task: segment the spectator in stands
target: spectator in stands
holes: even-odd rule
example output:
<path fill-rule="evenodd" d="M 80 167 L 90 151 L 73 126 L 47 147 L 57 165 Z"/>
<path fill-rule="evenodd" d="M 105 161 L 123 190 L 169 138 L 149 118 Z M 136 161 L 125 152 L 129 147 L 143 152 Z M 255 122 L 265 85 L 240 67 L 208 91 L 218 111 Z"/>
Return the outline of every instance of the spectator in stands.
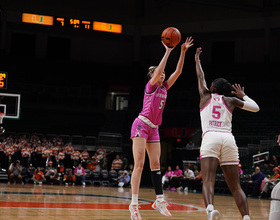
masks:
<path fill-rule="evenodd" d="M 0 168 L 4 168 L 4 164 L 6 163 L 4 163 L 5 159 L 4 146 L 1 142 L 0 145 Z"/>
<path fill-rule="evenodd" d="M 85 187 L 85 177 L 86 175 L 84 167 L 83 169 L 81 162 L 78 166 L 78 167 L 75 168 L 74 173 L 75 176 L 77 181 L 80 180 L 82 180 L 83 187 Z"/>
<path fill-rule="evenodd" d="M 106 154 L 106 151 L 103 146 L 100 146 L 100 147 L 96 152 L 99 159 L 103 158 L 103 155 Z"/>
<path fill-rule="evenodd" d="M 177 165 L 175 170 L 174 171 L 173 175 L 171 176 L 170 181 L 171 190 L 176 190 L 178 187 L 179 189 L 180 183 L 183 177 L 183 173 L 179 166 Z"/>
<path fill-rule="evenodd" d="M 49 180 L 51 184 L 59 184 L 60 182 L 60 177 L 58 173 L 57 168 L 56 170 L 55 168 L 53 173 L 51 173 L 50 178 Z"/>
<path fill-rule="evenodd" d="M 36 158 L 35 162 L 36 160 L 35 166 L 41 166 L 42 154 L 43 146 L 42 148 L 41 144 L 37 144 L 35 148 L 35 160 Z"/>
<path fill-rule="evenodd" d="M 40 171 L 40 167 L 38 165 L 37 170 L 36 168 L 33 174 L 33 178 L 32 176 L 31 180 L 34 181 L 34 185 L 37 183 L 39 183 L 39 185 L 42 185 L 43 181 L 44 183 L 45 181 L 44 175 L 42 171 Z"/>
<path fill-rule="evenodd" d="M 72 146 L 72 142 L 68 142 L 70 143 L 66 144 L 64 151 L 65 151 L 65 156 L 64 163 L 66 168 L 70 168 L 71 166 L 71 155 L 74 150 L 74 148 Z"/>
<path fill-rule="evenodd" d="M 103 157 L 100 161 L 99 166 L 100 164 L 100 169 L 103 170 L 107 170 L 108 168 L 107 167 L 108 163 L 107 154 L 105 153 L 104 152 Z"/>
<path fill-rule="evenodd" d="M 22 178 L 21 174 L 22 170 L 22 165 L 21 167 L 20 162 L 19 160 L 15 161 L 17 162 L 11 163 L 9 170 L 9 178 L 8 183 L 9 185 L 10 181 L 17 180 L 20 182 L 22 182 Z"/>
<path fill-rule="evenodd" d="M 29 162 L 28 162 L 31 156 L 30 150 L 28 149 L 28 145 L 26 145 L 28 144 L 24 145 L 21 151 L 21 163 L 23 167 L 28 168 L 29 164 Z"/>
<path fill-rule="evenodd" d="M 125 154 L 123 154 L 122 160 L 123 164 L 122 162 L 122 168 L 120 169 L 125 170 L 126 170 L 128 165 L 128 161 Z"/>
<path fill-rule="evenodd" d="M 64 176 L 63 182 L 64 181 L 66 186 L 68 186 L 69 183 L 73 185 L 74 187 L 75 185 L 76 179 L 75 174 L 74 176 L 72 170 L 68 170 L 67 168 L 66 173 Z"/>
<path fill-rule="evenodd" d="M 269 167 L 271 163 L 269 158 L 270 157 L 266 155 L 264 161 L 264 165 L 265 167 Z"/>
<path fill-rule="evenodd" d="M 42 151 L 42 156 L 41 167 L 43 167 L 47 166 L 47 160 L 50 159 L 52 151 L 51 150 L 49 145 L 45 145 L 45 146 Z"/>
<path fill-rule="evenodd" d="M 168 166 L 167 171 L 165 173 L 162 177 L 162 185 L 164 186 L 169 183 L 169 182 L 171 178 L 172 175 L 173 177 L 174 172 L 172 170 L 171 166 Z"/>
<path fill-rule="evenodd" d="M 58 173 L 60 173 L 63 177 L 65 173 L 65 168 L 63 163 L 61 163 L 59 167 L 58 165 Z"/>
<path fill-rule="evenodd" d="M 191 140 L 187 143 L 186 148 L 188 150 L 190 150 L 194 148 L 196 146 L 194 144 Z"/>
<path fill-rule="evenodd" d="M 73 152 L 71 154 L 71 161 L 72 161 L 71 163 L 73 167 L 77 167 L 80 162 L 80 157 L 81 153 L 79 152 L 77 147 L 75 147 Z"/>
<path fill-rule="evenodd" d="M 15 152 L 14 151 L 13 146 L 9 144 L 5 144 L 4 152 L 6 157 L 5 158 L 4 169 L 6 169 L 7 170 L 9 166 L 9 165 L 13 160 L 13 156 Z"/>
<path fill-rule="evenodd" d="M 56 141 L 53 146 L 51 148 L 52 153 L 51 156 L 50 160 L 53 161 L 53 166 L 56 167 L 57 165 L 57 161 L 56 159 L 60 148 L 57 143 Z"/>
<path fill-rule="evenodd" d="M 251 180 L 249 180 L 246 189 L 246 194 L 249 196 L 259 196 L 260 191 L 260 187 L 261 183 L 265 176 L 264 175 L 260 170 L 260 167 L 257 166 L 255 169 L 255 171 L 252 175 Z"/>
<path fill-rule="evenodd" d="M 120 169 L 121 171 L 122 163 L 123 163 L 121 159 L 120 160 L 119 155 L 116 155 L 116 159 L 113 160 L 111 167 L 112 170 L 116 170 L 118 172 Z"/>
<path fill-rule="evenodd" d="M 240 177 L 242 176 L 244 172 L 243 173 L 242 166 L 241 164 L 238 164 L 238 173 Z"/>
<path fill-rule="evenodd" d="M 272 157 L 271 166 L 276 167 L 278 167 L 278 163 L 279 164 L 276 156 L 274 154 Z"/>
<path fill-rule="evenodd" d="M 86 169 L 93 170 L 96 168 L 96 165 L 94 164 L 92 159 L 88 160 L 88 162 L 86 168 Z"/>
<path fill-rule="evenodd" d="M 184 191 L 187 191 L 189 186 L 189 180 L 195 178 L 194 172 L 187 166 L 185 169 L 183 179 L 182 177 L 181 186 L 179 189 L 182 190 L 184 189 Z"/>
<path fill-rule="evenodd" d="M 271 191 L 269 193 L 268 191 L 273 189 L 273 188 L 280 180 L 280 169 L 277 167 L 276 166 L 273 170 L 274 174 L 269 178 L 264 178 L 264 180 L 262 182 L 261 187 L 262 191 L 261 193 L 261 197 L 269 197 L 269 195 Z"/>
<path fill-rule="evenodd" d="M 199 175 L 200 172 L 199 169 L 198 165 L 194 164 L 193 167 L 193 171 L 195 176 Z"/>
<path fill-rule="evenodd" d="M 82 164 L 82 165 L 85 169 L 87 165 L 87 161 L 89 158 L 89 154 L 86 147 L 85 147 L 83 152 L 82 152 L 80 156 Z"/>
<path fill-rule="evenodd" d="M 128 170 L 125 170 L 122 175 L 118 177 L 119 181 L 119 186 L 124 187 L 128 186 L 130 182 L 130 177 L 127 171 Z"/>
<path fill-rule="evenodd" d="M 57 164 L 64 164 L 65 154 L 63 150 L 61 150 L 63 149 L 59 150 L 59 152 L 57 156 Z"/>

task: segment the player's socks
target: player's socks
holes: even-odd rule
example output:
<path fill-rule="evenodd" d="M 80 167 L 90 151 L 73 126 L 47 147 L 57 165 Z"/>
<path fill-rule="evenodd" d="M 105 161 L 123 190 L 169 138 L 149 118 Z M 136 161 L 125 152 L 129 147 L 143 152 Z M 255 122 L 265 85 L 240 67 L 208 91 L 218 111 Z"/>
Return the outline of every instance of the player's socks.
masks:
<path fill-rule="evenodd" d="M 160 202 L 164 201 L 164 195 L 162 194 L 160 195 L 156 195 L 156 199 L 159 203 Z"/>
<path fill-rule="evenodd" d="M 161 171 L 159 170 L 152 170 L 151 173 L 151 177 L 152 181 L 155 191 L 156 195 L 163 195 L 162 185 L 161 180 Z"/>
<path fill-rule="evenodd" d="M 250 220 L 250 219 L 249 215 L 245 215 L 244 217 L 243 215 L 243 220 Z"/>
<path fill-rule="evenodd" d="M 133 205 L 138 205 L 138 194 L 132 194 L 132 198 L 131 203 Z"/>

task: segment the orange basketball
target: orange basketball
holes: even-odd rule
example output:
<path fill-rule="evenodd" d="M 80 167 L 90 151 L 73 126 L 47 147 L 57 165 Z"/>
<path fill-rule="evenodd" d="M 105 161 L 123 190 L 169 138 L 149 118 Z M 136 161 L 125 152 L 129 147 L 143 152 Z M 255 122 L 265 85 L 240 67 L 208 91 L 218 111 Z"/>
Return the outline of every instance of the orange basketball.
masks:
<path fill-rule="evenodd" d="M 173 27 L 169 27 L 167 28 L 162 32 L 161 39 L 165 45 L 171 48 L 175 47 L 181 40 L 181 34 L 179 30 L 177 28 Z"/>

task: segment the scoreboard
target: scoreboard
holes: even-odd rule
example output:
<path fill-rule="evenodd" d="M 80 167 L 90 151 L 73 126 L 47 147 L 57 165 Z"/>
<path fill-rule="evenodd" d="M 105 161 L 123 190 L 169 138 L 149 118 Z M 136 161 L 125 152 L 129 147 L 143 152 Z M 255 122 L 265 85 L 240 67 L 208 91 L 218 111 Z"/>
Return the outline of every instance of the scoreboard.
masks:
<path fill-rule="evenodd" d="M 0 89 L 7 89 L 8 75 L 8 73 L 4 71 L 0 71 Z"/>
<path fill-rule="evenodd" d="M 110 23 L 97 21 L 78 19 L 80 18 L 59 17 L 58 17 L 43 15 L 24 13 L 22 13 L 22 22 L 25 23 L 29 23 L 36 24 L 53 26 L 60 27 L 72 28 L 77 29 L 90 30 L 107 32 L 116 33 L 122 33 L 122 25 L 120 24 Z"/>

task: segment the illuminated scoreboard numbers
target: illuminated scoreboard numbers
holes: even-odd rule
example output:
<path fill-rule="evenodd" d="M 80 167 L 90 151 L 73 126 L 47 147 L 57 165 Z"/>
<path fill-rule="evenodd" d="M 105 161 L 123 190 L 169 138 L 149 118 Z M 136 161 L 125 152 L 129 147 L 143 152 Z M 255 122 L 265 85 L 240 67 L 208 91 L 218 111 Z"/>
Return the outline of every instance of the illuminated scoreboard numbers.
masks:
<path fill-rule="evenodd" d="M 77 19 L 70 18 L 69 22 L 71 26 L 72 25 L 75 29 L 76 27 L 78 29 L 80 26 L 80 21 L 81 20 Z"/>
<path fill-rule="evenodd" d="M 84 29 L 90 30 L 91 28 L 91 21 L 84 21 L 84 20 L 80 23 L 82 23 L 81 28 Z"/>
<path fill-rule="evenodd" d="M 62 26 L 62 28 L 65 24 L 65 19 L 63 18 L 56 18 L 55 22 L 56 20 L 55 24 L 56 23 L 57 26 Z"/>
<path fill-rule="evenodd" d="M 8 80 L 7 82 L 8 78 L 8 73 L 4 71 L 0 71 L 0 89 L 7 89 L 7 84 Z"/>

